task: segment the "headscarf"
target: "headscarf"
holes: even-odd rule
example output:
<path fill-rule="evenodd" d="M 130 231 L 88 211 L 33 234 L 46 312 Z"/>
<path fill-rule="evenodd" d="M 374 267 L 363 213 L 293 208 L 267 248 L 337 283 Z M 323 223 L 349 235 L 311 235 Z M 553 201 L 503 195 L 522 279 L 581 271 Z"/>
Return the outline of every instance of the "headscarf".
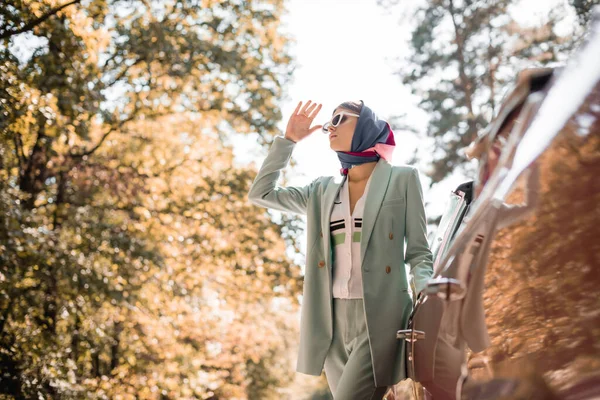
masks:
<path fill-rule="evenodd" d="M 393 152 L 395 145 L 394 134 L 387 122 L 378 118 L 372 110 L 363 102 L 352 140 L 350 152 L 337 151 L 338 157 L 342 165 L 341 173 L 346 176 L 349 169 L 354 166 L 370 162 L 377 161 L 381 158 L 391 162 Z"/>

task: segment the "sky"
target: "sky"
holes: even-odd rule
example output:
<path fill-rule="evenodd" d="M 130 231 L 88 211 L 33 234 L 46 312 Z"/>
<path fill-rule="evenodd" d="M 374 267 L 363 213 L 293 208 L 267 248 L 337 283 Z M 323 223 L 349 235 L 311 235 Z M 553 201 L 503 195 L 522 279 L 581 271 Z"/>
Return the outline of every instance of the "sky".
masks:
<path fill-rule="evenodd" d="M 399 1 L 392 9 L 379 6 L 376 0 L 287 0 L 287 13 L 282 20 L 283 30 L 295 40 L 290 49 L 297 65 L 291 82 L 286 88 L 286 95 L 282 103 L 283 118 L 279 125 L 283 135 L 287 121 L 299 101 L 311 100 L 323 104 L 323 108 L 315 120 L 315 124 L 322 124 L 328 120 L 336 106 L 346 100 L 362 100 L 382 118 L 406 114 L 405 122 L 419 131 L 424 131 L 427 125 L 427 115 L 418 106 L 419 99 L 412 95 L 409 88 L 403 84 L 395 66 L 409 51 L 412 12 L 424 0 Z M 335 153 L 330 150 L 327 136 L 317 131 L 310 137 L 299 143 L 294 150 L 295 168 L 287 168 L 288 185 L 305 185 L 319 176 L 339 174 L 340 165 Z M 430 180 L 425 176 L 423 168 L 419 166 L 428 216 L 442 214 L 449 191 L 470 178 L 454 174 L 441 183 L 429 188 Z M 513 17 L 521 24 L 533 24 L 544 18 L 548 11 L 567 0 L 520 0 L 514 8 Z M 236 158 L 241 163 L 254 162 L 258 168 L 267 151 L 259 146 L 255 136 L 236 137 Z M 392 164 L 396 165 L 405 164 L 410 158 L 416 147 L 424 145 L 409 131 L 395 131 L 396 147 Z M 34 47 L 16 45 L 14 50 L 24 59 L 29 58 Z M 23 40 L 32 40 L 24 35 Z"/>
<path fill-rule="evenodd" d="M 295 40 L 291 50 L 297 65 L 282 106 L 283 119 L 280 124 L 282 135 L 288 119 L 299 101 L 311 100 L 324 105 L 314 124 L 322 124 L 328 120 L 336 106 L 346 100 L 362 100 L 382 118 L 406 114 L 405 122 L 420 131 L 424 131 L 427 125 L 427 114 L 418 107 L 418 100 L 402 82 L 395 66 L 400 58 L 406 56 L 412 27 L 410 16 L 421 0 L 401 1 L 391 9 L 377 5 L 377 0 L 288 0 L 288 12 L 282 21 L 285 29 Z M 338 175 L 340 166 L 336 154 L 330 150 L 327 136 L 318 131 L 298 144 L 294 151 L 295 167 L 287 169 L 288 185 L 303 185 L 320 176 Z M 444 181 L 429 189 L 430 180 L 425 176 L 423 168 L 419 166 L 428 216 L 438 215 L 442 213 L 450 191 L 460 184 L 471 179 L 454 173 Z M 566 0 L 521 0 L 514 8 L 513 18 L 522 24 L 533 24 L 540 21 L 548 11 Z M 399 165 L 407 163 L 417 146 L 423 146 L 412 132 L 396 131 L 395 136 L 397 144 L 392 164 Z M 239 160 L 255 161 L 258 167 L 267 152 L 254 143 L 255 138 L 245 137 L 238 147 Z"/>
<path fill-rule="evenodd" d="M 425 122 L 426 116 L 416 106 L 417 99 L 412 97 L 409 89 L 402 84 L 399 76 L 394 75 L 393 59 L 402 54 L 402 48 L 409 38 L 410 32 L 406 25 L 399 24 L 399 16 L 377 5 L 374 0 L 359 1 L 311 0 L 291 0 L 289 4 L 289 13 L 284 20 L 296 41 L 294 52 L 298 65 L 288 95 L 290 100 L 283 107 L 284 121 L 292 113 L 298 101 L 312 100 L 323 104 L 323 108 L 315 122 L 319 124 L 326 122 L 337 105 L 346 100 L 362 100 L 383 119 L 402 113 L 408 113 L 414 123 Z M 298 163 L 296 170 L 298 181 L 311 180 L 320 175 L 339 175 L 339 162 L 335 153 L 330 150 L 328 136 L 317 132 L 297 146 L 294 155 Z M 409 134 L 396 134 L 397 148 L 393 160 L 394 164 L 402 163 L 409 158 L 417 144 L 416 138 Z"/>
<path fill-rule="evenodd" d="M 362 100 L 382 118 L 406 114 L 405 122 L 419 131 L 424 131 L 427 125 L 427 115 L 418 106 L 418 100 L 401 81 L 401 77 L 395 73 L 399 59 L 407 55 L 411 29 L 411 13 L 424 0 L 399 1 L 392 9 L 379 6 L 376 0 L 287 0 L 287 12 L 282 21 L 284 31 L 294 39 L 291 49 L 296 65 L 292 80 L 286 89 L 286 95 L 282 103 L 283 120 L 279 123 L 282 134 L 289 117 L 299 101 L 311 100 L 323 104 L 323 108 L 315 120 L 315 124 L 322 124 L 328 120 L 336 106 L 346 100 Z M 335 153 L 330 150 L 327 136 L 318 131 L 297 145 L 293 156 L 297 164 L 287 171 L 288 185 L 305 185 L 319 176 L 339 174 L 340 165 Z M 427 212 L 431 216 L 442 213 L 448 192 L 470 178 L 455 174 L 430 189 L 430 182 L 420 167 Z M 539 22 L 549 10 L 567 0 L 522 0 L 514 7 L 513 18 L 522 24 Z M 236 137 L 236 158 L 241 163 L 255 162 L 259 166 L 267 152 L 259 146 L 255 136 Z M 392 165 L 406 164 L 417 146 L 423 146 L 410 131 L 395 131 L 396 147 Z M 34 47 L 17 45 L 14 49 L 24 59 L 29 58 Z M 24 35 L 23 40 L 32 40 Z"/>
<path fill-rule="evenodd" d="M 283 118 L 280 124 L 282 135 L 288 119 L 300 100 L 304 102 L 309 100 L 323 104 L 323 108 L 313 123 L 322 124 L 329 120 L 332 112 L 340 103 L 350 100 L 362 100 L 382 118 L 387 119 L 392 116 L 406 113 L 412 123 L 422 128 L 426 127 L 426 116 L 416 105 L 418 100 L 411 95 L 409 88 L 403 85 L 399 76 L 394 75 L 394 59 L 403 54 L 403 48 L 410 36 L 409 26 L 399 24 L 400 14 L 406 7 L 399 7 L 393 12 L 377 5 L 375 0 L 289 0 L 288 12 L 283 21 L 285 29 L 295 40 L 291 50 L 297 65 L 282 108 Z M 335 153 L 330 149 L 328 137 L 319 130 L 296 146 L 293 156 L 297 163 L 293 169 L 288 169 L 288 185 L 304 185 L 321 175 L 339 175 L 340 164 Z M 397 145 L 392 164 L 402 164 L 409 159 L 418 143 L 415 136 L 408 132 L 395 132 Z M 248 137 L 237 154 L 242 158 L 261 153 L 257 146 L 251 151 L 246 151 L 252 144 L 253 138 Z"/>

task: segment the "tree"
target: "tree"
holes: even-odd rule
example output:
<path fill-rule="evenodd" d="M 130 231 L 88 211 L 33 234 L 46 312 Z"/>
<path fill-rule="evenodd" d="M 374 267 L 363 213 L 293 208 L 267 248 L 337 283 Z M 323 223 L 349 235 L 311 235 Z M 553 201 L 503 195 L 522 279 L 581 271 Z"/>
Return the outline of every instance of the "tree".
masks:
<path fill-rule="evenodd" d="M 35 132 L 30 143 L 15 142 L 15 156 L 20 163 L 19 188 L 29 195 L 27 206 L 31 208 L 46 179 L 55 176 L 60 168 L 67 169 L 82 158 L 90 155 L 115 131 L 139 117 L 150 118 L 183 110 L 199 112 L 217 111 L 236 130 L 256 131 L 266 140 L 274 131 L 279 112 L 272 99 L 280 95 L 280 87 L 289 72 L 286 42 L 277 30 L 282 4 L 277 1 L 264 5 L 256 2 L 226 3 L 215 2 L 175 1 L 151 5 L 143 1 L 97 0 L 84 7 L 76 3 L 45 19 L 41 15 L 51 14 L 58 6 L 52 4 L 32 5 L 19 1 L 9 3 L 2 31 L 9 41 L 4 49 L 4 65 L 18 62 L 10 47 L 16 45 L 19 37 L 14 34 L 35 23 L 29 30 L 44 44 L 35 48 L 32 56 L 9 75 L 2 90 L 12 99 L 23 89 L 32 91 L 31 99 L 23 98 L 16 108 L 27 113 L 27 128 Z M 67 145 L 64 153 L 60 153 L 61 161 L 52 171 L 48 169 L 48 153 L 55 142 Z M 9 124 L 23 120 L 5 115 L 9 133 L 19 137 L 18 127 Z M 100 132 L 95 141 L 90 140 L 93 128 Z"/>
<path fill-rule="evenodd" d="M 281 386 L 291 379 L 273 366 L 284 362 L 296 328 L 294 322 L 300 285 L 300 268 L 286 256 L 286 244 L 297 236 L 295 219 L 275 224 L 264 211 L 246 204 L 246 194 L 254 175 L 252 169 L 235 166 L 231 147 L 223 143 L 237 134 L 257 133 L 265 144 L 274 133 L 280 113 L 277 103 L 291 70 L 287 38 L 278 31 L 283 2 L 145 1 L 130 0 L 54 1 L 9 1 L 1 11 L 0 102 L 0 292 L 0 393 L 17 399 L 44 396 L 55 398 L 216 398 L 243 397 L 261 387 L 260 378 Z"/>
<path fill-rule="evenodd" d="M 600 4 L 600 0 L 569 0 L 569 4 L 574 8 L 576 13 L 578 17 L 579 23 L 583 26 L 587 26 L 591 16 L 592 9 L 596 6 Z"/>
<path fill-rule="evenodd" d="M 411 53 L 399 72 L 404 82 L 420 100 L 419 105 L 429 114 L 429 124 L 424 136 L 431 139 L 433 149 L 421 149 L 420 160 L 424 157 L 423 152 L 427 150 L 429 159 L 433 155 L 428 173 L 434 184 L 442 180 L 457 168 L 465 168 L 465 157 L 460 150 L 469 144 L 486 125 L 493 115 L 507 85 L 514 80 L 517 71 L 524 67 L 555 62 L 564 59 L 572 43 L 568 37 L 556 35 L 555 26 L 561 19 L 560 9 L 552 12 L 544 25 L 525 28 L 521 26 L 510 17 L 511 0 L 428 0 L 415 11 L 415 26 L 410 40 Z"/>

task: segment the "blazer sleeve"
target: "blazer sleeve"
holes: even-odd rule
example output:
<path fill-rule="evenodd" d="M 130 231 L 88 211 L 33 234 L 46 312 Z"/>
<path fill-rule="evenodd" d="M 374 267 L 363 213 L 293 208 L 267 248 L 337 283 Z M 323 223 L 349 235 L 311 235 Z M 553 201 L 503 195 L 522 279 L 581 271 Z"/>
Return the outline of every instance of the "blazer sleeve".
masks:
<path fill-rule="evenodd" d="M 426 286 L 433 273 L 433 257 L 427 240 L 426 221 L 422 188 L 417 170 L 413 168 L 408 179 L 406 198 L 407 203 L 406 210 L 406 254 L 405 261 L 410 264 L 416 291 L 419 294 Z"/>
<path fill-rule="evenodd" d="M 282 137 L 276 137 L 265 160 L 262 165 L 249 191 L 248 198 L 250 202 L 256 205 L 281 211 L 305 215 L 307 211 L 308 199 L 316 181 L 306 186 L 300 187 L 280 187 L 277 183 L 280 177 L 282 171 L 288 164 L 296 143 Z"/>

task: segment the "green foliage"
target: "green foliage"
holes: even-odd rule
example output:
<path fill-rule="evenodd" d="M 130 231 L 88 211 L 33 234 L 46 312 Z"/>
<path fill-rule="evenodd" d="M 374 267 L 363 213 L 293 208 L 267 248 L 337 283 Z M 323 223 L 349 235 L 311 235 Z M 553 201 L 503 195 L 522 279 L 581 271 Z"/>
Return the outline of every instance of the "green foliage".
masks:
<path fill-rule="evenodd" d="M 289 218 L 276 225 L 264 211 L 249 205 L 245 196 L 255 174 L 250 169 L 235 166 L 232 149 L 222 143 L 231 134 L 257 134 L 266 142 L 275 132 L 280 113 L 277 103 L 291 71 L 287 39 L 278 29 L 283 6 L 280 0 L 231 2 L 181 0 L 175 1 L 100 0 L 61 2 L 10 1 L 0 10 L 0 211 L 0 394 L 9 398 L 128 399 L 244 398 L 253 393 L 271 393 L 291 380 L 289 369 L 280 374 L 296 335 L 295 318 L 301 282 L 300 268 L 287 257 L 284 239 L 296 240 L 298 220 Z"/>
<path fill-rule="evenodd" d="M 600 0 L 569 0 L 569 4 L 574 8 L 577 14 L 579 22 L 582 26 L 587 26 L 590 20 L 591 16 L 591 12 L 594 7 L 600 5 Z"/>
<path fill-rule="evenodd" d="M 442 0 L 428 0 L 415 13 L 415 25 L 411 38 L 411 53 L 400 72 L 404 83 L 410 86 L 413 92 L 420 100 L 420 106 L 428 114 L 429 122 L 425 136 L 429 138 L 433 149 L 420 149 L 422 157 L 433 157 L 428 173 L 434 183 L 441 181 L 457 168 L 465 168 L 465 157 L 462 151 L 486 125 L 493 115 L 508 84 L 514 81 L 517 72 L 523 68 L 563 60 L 573 44 L 570 38 L 557 35 L 554 28 L 561 19 L 565 9 L 552 11 L 543 25 L 526 28 L 518 25 L 510 16 L 509 10 L 513 0 L 482 1 Z"/>

